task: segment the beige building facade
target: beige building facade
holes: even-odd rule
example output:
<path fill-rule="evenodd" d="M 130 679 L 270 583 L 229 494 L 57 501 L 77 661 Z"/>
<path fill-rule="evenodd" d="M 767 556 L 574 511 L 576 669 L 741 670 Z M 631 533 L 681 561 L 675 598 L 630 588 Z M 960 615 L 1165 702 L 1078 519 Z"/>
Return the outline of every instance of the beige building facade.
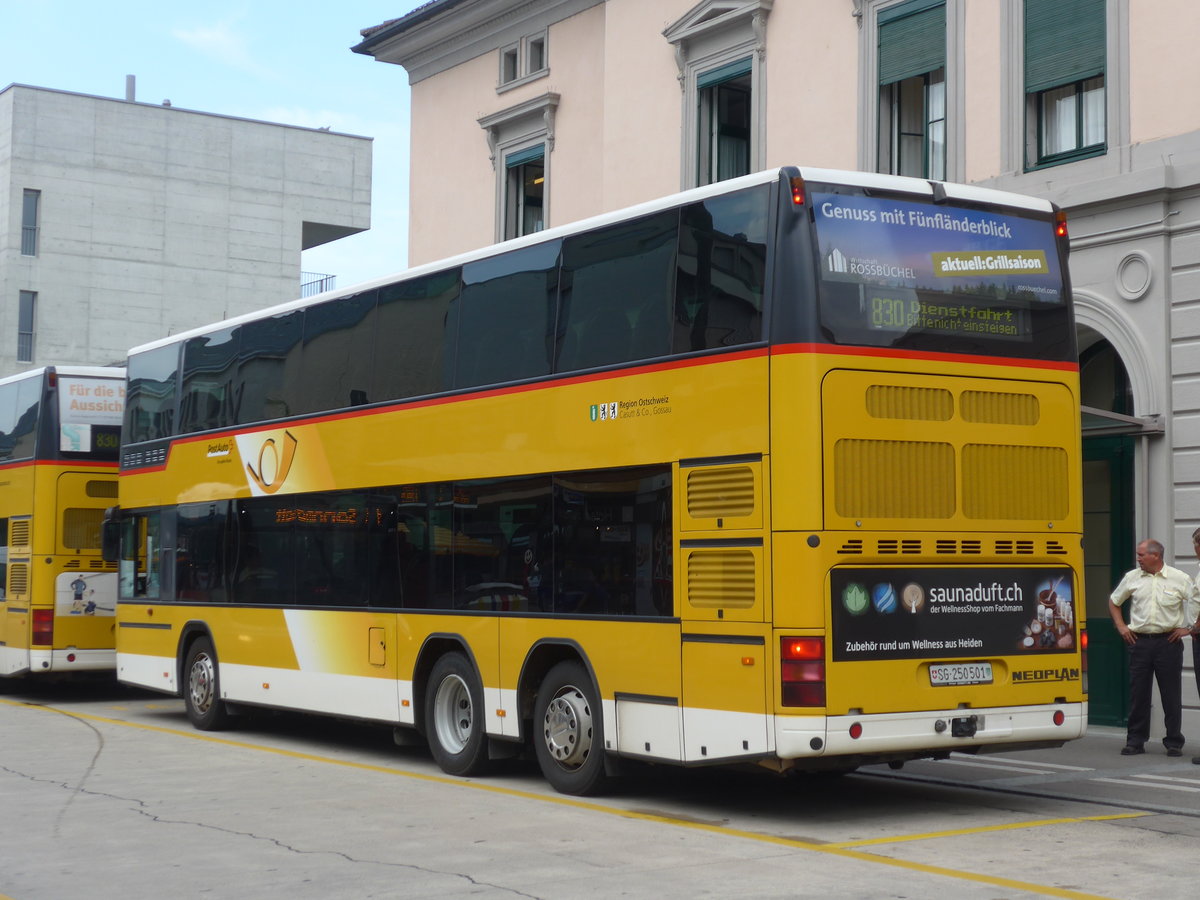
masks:
<path fill-rule="evenodd" d="M 406 68 L 412 88 L 411 262 L 419 263 L 757 169 L 786 165 L 827 166 L 974 183 L 1046 197 L 1068 211 L 1085 412 L 1087 584 L 1093 658 L 1112 663 L 1093 668 L 1093 717 L 1115 723 L 1124 717 L 1123 674 L 1105 603 L 1110 587 L 1133 562 L 1133 545 L 1139 537 L 1159 536 L 1179 565 L 1194 572 L 1190 535 L 1200 522 L 1200 59 L 1192 44 L 1200 29 L 1200 5 L 1186 0 L 611 0 L 433 0 L 406 16 L 365 31 L 355 51 Z M 1200 724 L 1200 700 L 1189 686 L 1184 696 Z"/>

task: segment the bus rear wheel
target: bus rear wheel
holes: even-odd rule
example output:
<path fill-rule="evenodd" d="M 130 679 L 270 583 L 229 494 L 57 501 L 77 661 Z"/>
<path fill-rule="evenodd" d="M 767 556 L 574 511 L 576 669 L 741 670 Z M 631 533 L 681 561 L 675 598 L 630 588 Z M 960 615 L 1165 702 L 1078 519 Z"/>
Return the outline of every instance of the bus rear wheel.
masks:
<path fill-rule="evenodd" d="M 566 661 L 557 664 L 548 672 L 540 687 L 535 701 L 533 735 L 536 755 L 544 777 L 559 792 L 576 795 L 596 794 L 602 789 L 605 779 L 603 735 L 598 694 L 587 671 L 578 662 Z"/>
<path fill-rule="evenodd" d="M 449 775 L 467 776 L 478 774 L 486 769 L 488 762 L 487 743 L 483 719 L 484 706 L 481 685 L 468 659 L 462 653 L 452 652 L 441 657 L 435 664 L 426 687 L 424 708 L 426 732 L 431 752 L 438 766 Z"/>
<path fill-rule="evenodd" d="M 229 715 L 226 705 L 220 698 L 218 662 L 211 639 L 202 636 L 193 641 L 188 650 L 184 668 L 185 681 L 184 692 L 185 707 L 189 719 L 196 728 L 202 730 L 220 730 L 228 725 Z"/>

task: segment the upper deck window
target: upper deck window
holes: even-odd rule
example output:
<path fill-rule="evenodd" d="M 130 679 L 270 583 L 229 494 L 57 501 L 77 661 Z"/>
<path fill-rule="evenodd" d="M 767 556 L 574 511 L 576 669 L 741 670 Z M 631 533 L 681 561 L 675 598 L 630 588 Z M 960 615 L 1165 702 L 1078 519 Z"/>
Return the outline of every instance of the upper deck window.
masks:
<path fill-rule="evenodd" d="M 34 457 L 43 380 L 39 377 L 30 377 L 0 385 L 0 462 Z"/>

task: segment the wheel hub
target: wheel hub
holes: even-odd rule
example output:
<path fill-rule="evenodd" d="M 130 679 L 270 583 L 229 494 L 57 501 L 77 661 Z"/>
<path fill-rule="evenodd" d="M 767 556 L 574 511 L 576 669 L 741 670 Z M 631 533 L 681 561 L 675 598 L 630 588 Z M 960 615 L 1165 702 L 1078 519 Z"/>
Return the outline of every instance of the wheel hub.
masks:
<path fill-rule="evenodd" d="M 584 696 L 576 687 L 566 687 L 553 698 L 547 706 L 544 719 L 544 739 L 547 748 L 552 757 L 564 766 L 577 767 L 585 762 L 591 750 L 593 730 L 593 722 L 590 708 Z"/>

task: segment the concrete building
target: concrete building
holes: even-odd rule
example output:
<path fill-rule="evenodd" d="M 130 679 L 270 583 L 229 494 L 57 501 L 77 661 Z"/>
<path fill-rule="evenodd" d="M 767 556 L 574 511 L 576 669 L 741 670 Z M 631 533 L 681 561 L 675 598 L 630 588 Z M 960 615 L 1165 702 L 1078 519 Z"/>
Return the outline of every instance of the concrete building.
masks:
<path fill-rule="evenodd" d="M 300 296 L 301 251 L 370 227 L 371 141 L 367 138 L 15 84 L 0 90 L 0 376 L 43 363 L 103 364 L 123 360 L 127 348 L 175 332 Z"/>
<path fill-rule="evenodd" d="M 1047 197 L 1066 209 L 1071 223 L 1073 281 L 1084 392 L 1087 582 L 1094 720 L 1115 723 L 1125 716 L 1124 654 L 1106 613 L 1107 593 L 1133 561 L 1138 537 L 1159 536 L 1180 565 L 1194 569 L 1190 534 L 1200 523 L 1200 59 L 1192 44 L 1200 29 L 1200 6 L 1190 0 L 543 0 L 433 0 L 404 17 L 366 30 L 355 51 L 406 68 L 412 88 L 412 167 L 410 260 L 417 263 L 759 168 L 795 164 L 871 170 L 969 182 Z M 1192 728 L 1200 727 L 1200 704 L 1189 686 Z"/>

